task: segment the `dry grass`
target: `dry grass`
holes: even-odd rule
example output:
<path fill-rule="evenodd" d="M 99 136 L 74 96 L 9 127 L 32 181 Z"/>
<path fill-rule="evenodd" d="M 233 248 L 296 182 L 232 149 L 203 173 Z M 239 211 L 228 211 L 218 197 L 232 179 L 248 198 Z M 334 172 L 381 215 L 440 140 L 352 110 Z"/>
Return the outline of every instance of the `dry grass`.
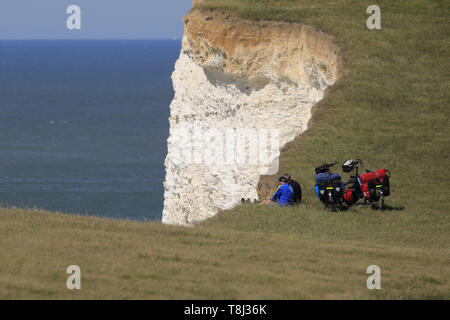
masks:
<path fill-rule="evenodd" d="M 154 223 L 145 223 L 56 214 L 35 210 L 14 210 L 2 209 L 0 213 L 0 232 L 3 236 L 0 243 L 0 298 L 5 299 L 180 299 L 271 299 L 276 298 L 299 299 L 440 298 L 448 298 L 449 251 L 444 249 L 423 249 L 412 247 L 390 246 L 353 241 L 319 241 L 312 237 L 294 234 L 225 230 L 211 230 L 205 227 L 191 228 L 164 226 Z M 382 267 L 382 290 L 378 292 L 367 290 L 365 269 L 373 263 Z M 73 264 L 81 267 L 82 289 L 71 291 L 66 288 L 66 267 Z"/>

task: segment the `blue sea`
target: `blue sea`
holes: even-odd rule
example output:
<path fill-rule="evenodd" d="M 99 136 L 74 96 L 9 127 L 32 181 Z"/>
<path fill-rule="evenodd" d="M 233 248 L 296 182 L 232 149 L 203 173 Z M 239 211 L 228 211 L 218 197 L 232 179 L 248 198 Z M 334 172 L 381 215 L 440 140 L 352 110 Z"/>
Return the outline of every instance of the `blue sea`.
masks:
<path fill-rule="evenodd" d="M 0 206 L 33 207 L 54 211 L 123 219 L 160 221 L 163 205 L 164 160 L 167 153 L 167 139 L 169 132 L 169 106 L 174 94 L 170 77 L 181 46 L 180 41 L 164 40 L 152 40 L 96 41 L 92 40 L 44 41 L 0 41 Z"/>

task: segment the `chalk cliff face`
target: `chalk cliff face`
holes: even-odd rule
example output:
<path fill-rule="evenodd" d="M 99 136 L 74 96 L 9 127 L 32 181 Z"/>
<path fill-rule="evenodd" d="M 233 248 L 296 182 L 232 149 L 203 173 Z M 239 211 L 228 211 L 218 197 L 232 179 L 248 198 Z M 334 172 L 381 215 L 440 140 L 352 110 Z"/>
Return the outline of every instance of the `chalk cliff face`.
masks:
<path fill-rule="evenodd" d="M 181 53 L 172 76 L 175 95 L 170 107 L 170 132 L 166 162 L 165 200 L 162 223 L 185 225 L 195 224 L 215 215 L 219 210 L 234 207 L 242 198 L 258 199 L 257 186 L 260 175 L 277 173 L 277 162 L 281 148 L 307 129 L 312 107 L 323 98 L 325 89 L 336 81 L 338 76 L 339 49 L 331 37 L 308 26 L 286 23 L 245 21 L 229 13 L 204 11 L 195 8 L 184 18 L 185 28 Z"/>

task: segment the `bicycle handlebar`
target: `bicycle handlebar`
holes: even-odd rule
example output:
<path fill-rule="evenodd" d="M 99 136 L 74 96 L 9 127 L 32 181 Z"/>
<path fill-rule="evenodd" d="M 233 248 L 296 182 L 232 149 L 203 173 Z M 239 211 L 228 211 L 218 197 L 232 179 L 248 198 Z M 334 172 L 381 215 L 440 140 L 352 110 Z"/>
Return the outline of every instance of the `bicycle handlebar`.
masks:
<path fill-rule="evenodd" d="M 330 168 L 338 163 L 339 162 L 335 161 L 332 163 L 326 163 L 320 166 L 315 168 L 315 170 L 316 174 L 320 172 L 325 172 L 330 171 Z"/>

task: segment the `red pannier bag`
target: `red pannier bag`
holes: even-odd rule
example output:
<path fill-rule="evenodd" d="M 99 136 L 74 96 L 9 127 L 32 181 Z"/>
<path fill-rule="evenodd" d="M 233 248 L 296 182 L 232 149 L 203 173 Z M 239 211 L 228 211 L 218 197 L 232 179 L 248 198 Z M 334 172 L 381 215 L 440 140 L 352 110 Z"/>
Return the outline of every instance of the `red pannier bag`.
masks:
<path fill-rule="evenodd" d="M 356 203 L 359 200 L 354 189 L 349 189 L 345 191 L 344 196 L 344 200 L 348 205 L 352 205 Z"/>
<path fill-rule="evenodd" d="M 365 196 L 365 198 L 370 199 L 369 185 L 372 181 L 375 185 L 380 184 L 387 186 L 383 188 L 385 189 L 387 188 L 387 193 L 384 195 L 388 196 L 389 194 L 389 170 L 385 169 L 379 169 L 374 172 L 370 172 L 360 175 L 360 178 L 362 186 L 362 190 Z"/>

